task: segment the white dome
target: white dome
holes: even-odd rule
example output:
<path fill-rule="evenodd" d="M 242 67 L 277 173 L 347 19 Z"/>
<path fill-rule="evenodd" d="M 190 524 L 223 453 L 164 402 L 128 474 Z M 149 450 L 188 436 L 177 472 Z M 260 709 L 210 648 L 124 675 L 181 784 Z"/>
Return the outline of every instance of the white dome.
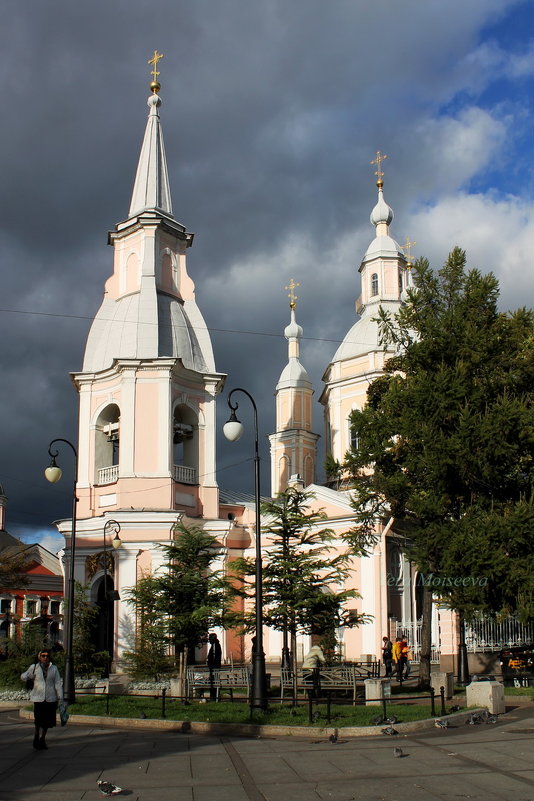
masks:
<path fill-rule="evenodd" d="M 282 372 L 276 388 L 277 390 L 289 387 L 305 387 L 307 388 L 312 386 L 308 373 L 297 358 L 291 358 Z"/>
<path fill-rule="evenodd" d="M 105 298 L 94 320 L 88 337 L 83 366 L 83 372 L 96 372 L 109 368 L 115 359 L 180 358 L 184 367 L 200 372 L 214 372 L 215 368 L 211 344 L 205 323 L 194 301 L 182 302 L 175 298 L 157 293 L 157 319 L 153 319 L 140 304 L 140 293 L 133 293 L 115 301 Z M 159 336 L 152 340 L 155 325 Z"/>
<path fill-rule="evenodd" d="M 335 362 L 364 355 L 369 352 L 378 348 L 378 323 L 371 317 L 366 316 L 357 321 L 348 332 L 335 354 L 333 360 Z"/>
<path fill-rule="evenodd" d="M 376 226 L 381 223 L 385 223 L 386 225 L 390 225 L 394 217 L 393 211 L 385 201 L 381 189 L 379 193 L 378 201 L 371 213 L 370 218 L 372 224 Z"/>
<path fill-rule="evenodd" d="M 405 257 L 398 243 L 393 238 L 388 235 L 383 235 L 375 237 L 375 238 L 368 247 L 363 260 L 364 262 L 379 256 L 390 257 L 396 258 L 400 256 L 404 261 Z"/>

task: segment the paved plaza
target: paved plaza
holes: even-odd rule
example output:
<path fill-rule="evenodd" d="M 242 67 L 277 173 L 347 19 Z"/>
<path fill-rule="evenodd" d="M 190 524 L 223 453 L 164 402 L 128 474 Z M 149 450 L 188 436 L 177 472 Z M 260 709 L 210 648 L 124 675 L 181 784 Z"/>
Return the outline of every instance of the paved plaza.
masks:
<path fill-rule="evenodd" d="M 19 719 L 16 708 L 0 711 L 0 801 L 94 801 L 102 797 L 96 786 L 97 779 L 108 779 L 124 788 L 123 794 L 114 797 L 132 801 L 395 801 L 534 801 L 534 704 L 513 709 L 495 725 L 461 726 L 446 731 L 434 729 L 407 736 L 344 739 L 334 745 L 325 739 L 305 740 L 296 737 L 264 738 L 210 737 L 170 732 L 71 725 L 49 732 L 49 751 L 34 751 L 31 746 L 33 730 L 32 722 Z M 399 759 L 393 756 L 394 745 L 401 747 L 405 755 Z"/>

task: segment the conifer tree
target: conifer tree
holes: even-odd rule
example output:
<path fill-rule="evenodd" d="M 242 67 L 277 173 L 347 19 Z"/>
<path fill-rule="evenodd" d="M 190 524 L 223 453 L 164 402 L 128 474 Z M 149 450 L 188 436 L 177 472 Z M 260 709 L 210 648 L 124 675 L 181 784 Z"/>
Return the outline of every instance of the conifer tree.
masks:
<path fill-rule="evenodd" d="M 354 590 L 337 590 L 350 573 L 351 549 L 335 553 L 332 544 L 334 537 L 332 530 L 320 526 L 326 518 L 325 513 L 310 511 L 309 504 L 313 497 L 310 493 L 291 487 L 271 501 L 262 504 L 261 511 L 267 523 L 261 528 L 265 555 L 263 566 L 263 619 L 265 624 L 284 634 L 282 661 L 288 667 L 288 640 L 294 675 L 296 670 L 296 639 L 298 633 L 319 636 L 326 651 L 333 655 L 335 647 L 335 629 L 342 626 L 351 628 L 364 622 L 369 618 L 346 604 L 360 595 Z M 236 567 L 250 576 L 254 571 L 254 561 L 242 560 Z"/>
<path fill-rule="evenodd" d="M 138 625 L 136 654 L 154 647 L 154 656 L 163 670 L 162 656 L 165 650 L 178 659 L 182 679 L 186 665 L 194 654 L 194 648 L 206 641 L 209 629 L 216 626 L 226 628 L 235 625 L 241 618 L 235 607 L 235 600 L 239 593 L 231 576 L 212 567 L 219 554 L 217 539 L 196 526 L 188 527 L 180 523 L 175 526 L 173 542 L 159 546 L 164 552 L 166 558 L 161 570 L 140 580 L 137 585 L 129 590 L 129 601 L 138 608 Z M 148 654 L 141 660 L 144 664 L 150 658 Z"/>
<path fill-rule="evenodd" d="M 359 449 L 348 453 L 346 465 L 355 478 L 354 505 L 364 530 L 372 530 L 378 517 L 397 519 L 408 539 L 408 556 L 423 573 L 437 577 L 438 594 L 465 618 L 477 611 L 489 613 L 517 612 L 524 620 L 534 617 L 534 516 L 532 478 L 534 436 L 532 398 L 534 365 L 533 312 L 523 309 L 507 314 L 498 311 L 498 283 L 493 275 L 483 275 L 477 270 L 466 270 L 465 252 L 455 247 L 442 269 L 435 274 L 424 258 L 415 263 L 412 273 L 413 287 L 395 318 L 380 309 L 382 343 L 397 346 L 397 354 L 387 362 L 386 374 L 370 384 L 365 409 L 353 412 L 351 422 L 358 433 Z M 420 679 L 426 685 L 430 676 L 430 617 L 432 588 L 425 588 Z"/>

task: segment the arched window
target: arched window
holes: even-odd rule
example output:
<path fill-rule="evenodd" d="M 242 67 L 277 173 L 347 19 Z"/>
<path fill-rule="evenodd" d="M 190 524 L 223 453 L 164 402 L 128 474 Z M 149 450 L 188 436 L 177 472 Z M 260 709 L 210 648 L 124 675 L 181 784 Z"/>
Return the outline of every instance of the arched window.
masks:
<path fill-rule="evenodd" d="M 375 296 L 378 295 L 379 288 L 378 279 L 378 274 L 374 272 L 371 276 L 371 296 Z"/>
<path fill-rule="evenodd" d="M 97 420 L 95 436 L 95 484 L 107 484 L 117 482 L 119 469 L 120 439 L 120 408 L 115 404 L 109 404 L 100 414 Z"/>
<path fill-rule="evenodd" d="M 193 484 L 198 484 L 199 443 L 198 436 L 198 419 L 194 411 L 185 404 L 180 404 L 175 407 L 173 417 L 173 446 L 174 468 L 174 480 L 180 483 Z"/>
<path fill-rule="evenodd" d="M 398 282 L 399 294 L 402 294 L 403 288 L 403 278 L 402 271 L 399 270 L 398 278 Z"/>

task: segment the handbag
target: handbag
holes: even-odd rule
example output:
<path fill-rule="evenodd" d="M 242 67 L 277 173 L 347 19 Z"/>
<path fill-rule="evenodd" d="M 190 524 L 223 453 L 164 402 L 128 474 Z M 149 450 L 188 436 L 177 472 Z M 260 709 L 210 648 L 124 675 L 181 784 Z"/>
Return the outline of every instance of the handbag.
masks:
<path fill-rule="evenodd" d="M 69 718 L 68 707 L 65 701 L 59 701 L 59 710 L 60 720 L 61 726 L 65 726 Z"/>
<path fill-rule="evenodd" d="M 32 691 L 34 687 L 35 671 L 35 665 L 34 667 L 33 674 L 33 678 L 27 678 L 25 682 L 25 686 L 27 691 Z"/>

